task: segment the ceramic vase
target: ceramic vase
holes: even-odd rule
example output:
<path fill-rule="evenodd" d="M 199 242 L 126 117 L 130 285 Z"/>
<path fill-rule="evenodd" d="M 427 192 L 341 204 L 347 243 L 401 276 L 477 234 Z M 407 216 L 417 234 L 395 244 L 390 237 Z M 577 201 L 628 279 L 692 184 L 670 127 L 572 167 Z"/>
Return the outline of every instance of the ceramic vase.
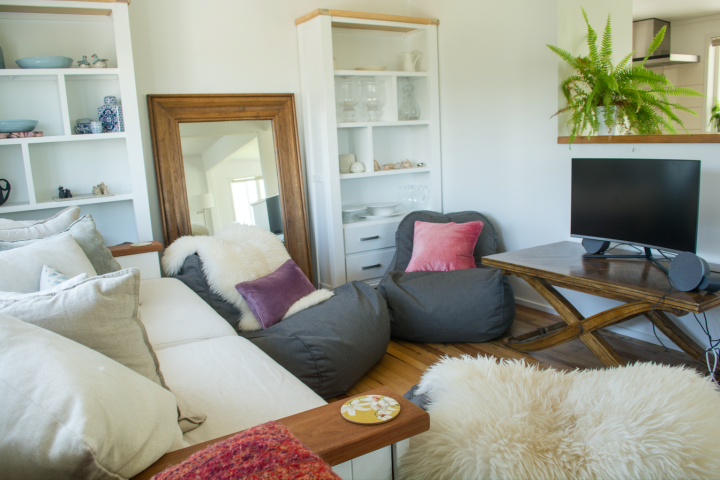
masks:
<path fill-rule="evenodd" d="M 615 106 L 611 107 L 613 113 L 614 123 L 610 129 L 606 124 L 605 119 L 605 107 L 596 107 L 596 113 L 599 121 L 600 127 L 597 133 L 598 136 L 603 136 L 616 135 L 617 127 L 617 111 Z"/>
<path fill-rule="evenodd" d="M 117 133 L 124 132 L 124 124 L 122 110 L 122 106 L 118 104 L 115 96 L 106 96 L 104 99 L 104 105 L 98 108 L 99 120 L 102 124 L 104 133 Z"/>
<path fill-rule="evenodd" d="M 98 134 L 103 133 L 103 126 L 102 122 L 98 121 L 92 121 L 90 125 L 91 132 L 94 134 Z"/>
<path fill-rule="evenodd" d="M 344 154 L 339 156 L 339 165 L 340 173 L 350 173 L 350 169 L 352 165 L 356 160 L 355 154 Z"/>

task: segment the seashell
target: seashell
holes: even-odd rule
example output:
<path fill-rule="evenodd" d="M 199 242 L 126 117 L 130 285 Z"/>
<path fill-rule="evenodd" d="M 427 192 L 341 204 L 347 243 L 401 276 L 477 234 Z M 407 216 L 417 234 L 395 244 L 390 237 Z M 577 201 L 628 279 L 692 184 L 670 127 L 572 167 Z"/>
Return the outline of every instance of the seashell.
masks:
<path fill-rule="evenodd" d="M 375 159 L 374 162 L 374 171 L 380 171 L 381 169 L 381 168 L 379 164 Z"/>
<path fill-rule="evenodd" d="M 408 159 L 404 159 L 402 162 L 402 167 L 403 169 L 412 168 L 412 164 L 411 163 Z"/>
<path fill-rule="evenodd" d="M 395 169 L 402 169 L 403 167 L 402 162 L 398 162 L 393 165 L 395 165 Z"/>
<path fill-rule="evenodd" d="M 365 172 L 365 165 L 360 162 L 356 162 L 351 165 L 350 169 L 351 173 L 360 173 Z"/>
<path fill-rule="evenodd" d="M 356 158 L 354 154 L 343 154 L 339 156 L 339 165 L 340 173 L 351 173 L 350 167 L 351 169 L 352 164 L 356 162 Z"/>
<path fill-rule="evenodd" d="M 394 170 L 396 168 L 395 165 L 396 164 L 387 164 L 383 166 L 384 171 L 385 170 Z"/>

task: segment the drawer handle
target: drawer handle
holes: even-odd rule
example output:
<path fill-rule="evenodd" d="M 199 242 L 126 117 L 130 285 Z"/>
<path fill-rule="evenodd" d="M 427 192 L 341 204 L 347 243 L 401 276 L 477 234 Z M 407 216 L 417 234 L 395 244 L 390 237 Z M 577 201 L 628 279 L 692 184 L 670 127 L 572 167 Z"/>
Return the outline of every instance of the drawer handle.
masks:
<path fill-rule="evenodd" d="M 366 241 L 379 239 L 381 237 L 378 235 L 369 237 L 361 238 L 360 241 Z"/>
<path fill-rule="evenodd" d="M 366 266 L 364 266 L 360 269 L 364 270 L 367 270 L 379 268 L 383 265 L 379 264 L 376 264 L 377 265 Z"/>

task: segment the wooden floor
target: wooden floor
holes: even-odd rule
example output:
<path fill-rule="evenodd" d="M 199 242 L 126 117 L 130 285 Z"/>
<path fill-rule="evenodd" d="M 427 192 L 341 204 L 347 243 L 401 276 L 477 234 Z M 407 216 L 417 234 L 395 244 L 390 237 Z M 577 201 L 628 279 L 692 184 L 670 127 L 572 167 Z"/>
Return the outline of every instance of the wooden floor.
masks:
<path fill-rule="evenodd" d="M 389 387 L 399 394 L 403 394 L 419 381 L 424 371 L 443 356 L 457 357 L 466 354 L 473 356 L 482 355 L 491 355 L 499 358 L 522 359 L 545 368 L 549 367 L 566 370 L 604 367 L 598 358 L 578 339 L 566 343 L 560 346 L 539 352 L 527 354 L 518 352 L 504 346 L 501 338 L 487 343 L 461 343 L 447 344 L 410 342 L 392 339 L 382 360 L 376 365 L 346 393 L 328 401 L 335 401 L 383 386 Z M 685 364 L 706 373 L 692 358 L 682 352 L 671 350 L 671 358 L 663 347 L 601 329 L 601 334 L 616 351 L 628 362 L 643 361 L 652 361 L 666 364 L 671 360 L 673 365 Z M 518 335 L 562 321 L 558 316 L 521 306 L 517 306 L 514 324 L 503 337 Z"/>

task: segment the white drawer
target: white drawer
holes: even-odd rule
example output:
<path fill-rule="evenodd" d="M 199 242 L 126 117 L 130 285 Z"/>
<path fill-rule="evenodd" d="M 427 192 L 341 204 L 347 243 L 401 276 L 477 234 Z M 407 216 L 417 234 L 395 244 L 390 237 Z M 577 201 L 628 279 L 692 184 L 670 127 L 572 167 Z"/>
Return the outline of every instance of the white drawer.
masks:
<path fill-rule="evenodd" d="M 348 228 L 344 229 L 345 254 L 350 254 L 393 247 L 395 246 L 395 235 L 399 222 L 394 222 Z"/>
<path fill-rule="evenodd" d="M 381 277 L 387 269 L 395 253 L 395 248 L 386 250 L 376 251 L 346 257 L 346 269 L 347 281 L 361 281 Z"/>

